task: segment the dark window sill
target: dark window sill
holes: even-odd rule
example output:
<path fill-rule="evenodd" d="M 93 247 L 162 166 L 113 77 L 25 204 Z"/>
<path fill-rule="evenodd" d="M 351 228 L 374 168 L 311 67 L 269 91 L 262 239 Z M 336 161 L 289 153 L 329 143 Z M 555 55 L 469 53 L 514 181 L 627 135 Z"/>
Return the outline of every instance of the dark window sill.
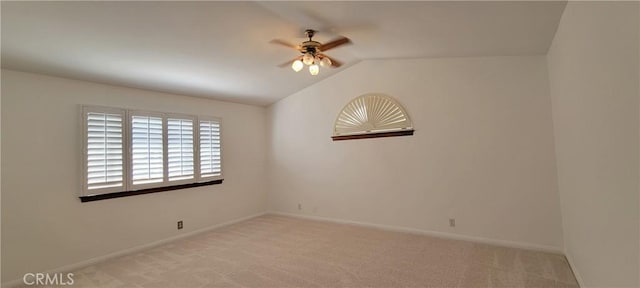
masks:
<path fill-rule="evenodd" d="M 360 139 L 373 138 L 386 137 L 403 136 L 407 136 L 415 134 L 413 129 L 410 130 L 405 130 L 385 132 L 372 133 L 364 134 L 346 135 L 332 136 L 333 141 L 346 140 Z"/>
<path fill-rule="evenodd" d="M 152 188 L 145 189 L 133 191 L 127 191 L 111 193 L 94 195 L 88 196 L 79 196 L 81 202 L 88 202 L 108 199 L 124 197 L 146 194 L 162 192 L 196 187 L 220 184 L 222 183 L 224 179 L 210 181 L 169 186 Z"/>

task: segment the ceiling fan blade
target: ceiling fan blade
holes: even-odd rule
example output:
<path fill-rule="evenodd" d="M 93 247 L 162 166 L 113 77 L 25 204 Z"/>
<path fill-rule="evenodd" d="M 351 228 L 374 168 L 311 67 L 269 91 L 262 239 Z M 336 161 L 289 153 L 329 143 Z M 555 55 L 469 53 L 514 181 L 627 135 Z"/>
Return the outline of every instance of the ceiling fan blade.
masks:
<path fill-rule="evenodd" d="M 349 39 L 345 37 L 340 37 L 342 38 L 339 38 L 330 42 L 323 44 L 319 47 L 320 50 L 324 52 L 337 47 L 343 45 L 350 43 L 351 43 L 350 39 Z"/>
<path fill-rule="evenodd" d="M 295 58 L 294 58 L 284 63 L 277 65 L 279 67 L 284 68 L 288 66 L 291 66 L 293 62 L 297 60 L 301 60 L 302 58 L 302 56 L 300 56 Z"/>
<path fill-rule="evenodd" d="M 302 48 L 298 45 L 295 45 L 279 39 L 274 39 L 270 41 L 270 43 L 275 44 L 281 45 L 287 47 L 295 49 L 299 51 Z"/>

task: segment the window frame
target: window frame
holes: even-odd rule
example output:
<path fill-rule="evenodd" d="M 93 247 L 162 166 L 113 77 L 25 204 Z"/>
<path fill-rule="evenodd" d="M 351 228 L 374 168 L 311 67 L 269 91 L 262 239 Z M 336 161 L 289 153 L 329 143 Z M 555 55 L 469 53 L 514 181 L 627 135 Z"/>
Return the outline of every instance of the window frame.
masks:
<path fill-rule="evenodd" d="M 84 202 L 158 192 L 217 184 L 221 184 L 223 180 L 223 137 L 222 118 L 218 117 L 178 113 L 159 112 L 153 111 L 89 105 L 81 105 L 81 129 L 82 155 L 81 160 L 82 180 L 79 198 Z M 122 157 L 123 173 L 122 186 L 93 189 L 88 190 L 88 134 L 87 127 L 88 121 L 87 117 L 88 113 L 98 113 L 117 114 L 122 117 Z M 162 181 L 151 183 L 133 184 L 133 151 L 132 122 L 134 116 L 158 117 L 162 119 L 163 176 Z M 187 119 L 193 121 L 193 156 L 194 173 L 192 178 L 169 181 L 168 136 L 168 119 Z M 220 156 L 220 176 L 201 177 L 200 162 L 200 121 L 215 121 L 219 124 Z"/>

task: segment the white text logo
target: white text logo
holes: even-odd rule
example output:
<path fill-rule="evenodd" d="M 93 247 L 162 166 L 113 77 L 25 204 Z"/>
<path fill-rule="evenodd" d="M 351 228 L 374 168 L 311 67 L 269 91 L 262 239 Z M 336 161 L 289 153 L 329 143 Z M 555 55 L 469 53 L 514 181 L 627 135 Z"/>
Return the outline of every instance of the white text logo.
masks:
<path fill-rule="evenodd" d="M 61 286 L 70 285 L 74 285 L 73 273 L 65 273 L 67 274 L 59 273 L 54 274 L 44 273 L 26 273 L 23 277 L 23 283 L 30 286 L 33 285 Z"/>

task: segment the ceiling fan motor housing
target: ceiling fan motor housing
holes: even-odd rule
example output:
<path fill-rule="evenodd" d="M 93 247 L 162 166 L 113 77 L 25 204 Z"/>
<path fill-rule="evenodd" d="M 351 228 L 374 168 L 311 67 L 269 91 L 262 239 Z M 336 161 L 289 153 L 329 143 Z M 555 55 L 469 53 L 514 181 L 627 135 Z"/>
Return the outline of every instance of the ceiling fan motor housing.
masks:
<path fill-rule="evenodd" d="M 303 49 L 300 49 L 302 54 L 308 53 L 312 54 L 314 56 L 318 53 L 320 52 L 319 48 L 321 45 L 321 43 L 312 40 L 312 37 L 315 35 L 316 31 L 311 29 L 307 29 L 306 31 L 305 29 L 305 34 L 309 39 L 309 40 L 302 43 L 301 48 Z"/>
<path fill-rule="evenodd" d="M 303 54 L 305 53 L 318 54 L 316 53 L 320 52 L 319 47 L 322 45 L 319 42 L 310 40 L 311 41 L 306 41 L 302 43 L 302 47 L 301 51 Z"/>

